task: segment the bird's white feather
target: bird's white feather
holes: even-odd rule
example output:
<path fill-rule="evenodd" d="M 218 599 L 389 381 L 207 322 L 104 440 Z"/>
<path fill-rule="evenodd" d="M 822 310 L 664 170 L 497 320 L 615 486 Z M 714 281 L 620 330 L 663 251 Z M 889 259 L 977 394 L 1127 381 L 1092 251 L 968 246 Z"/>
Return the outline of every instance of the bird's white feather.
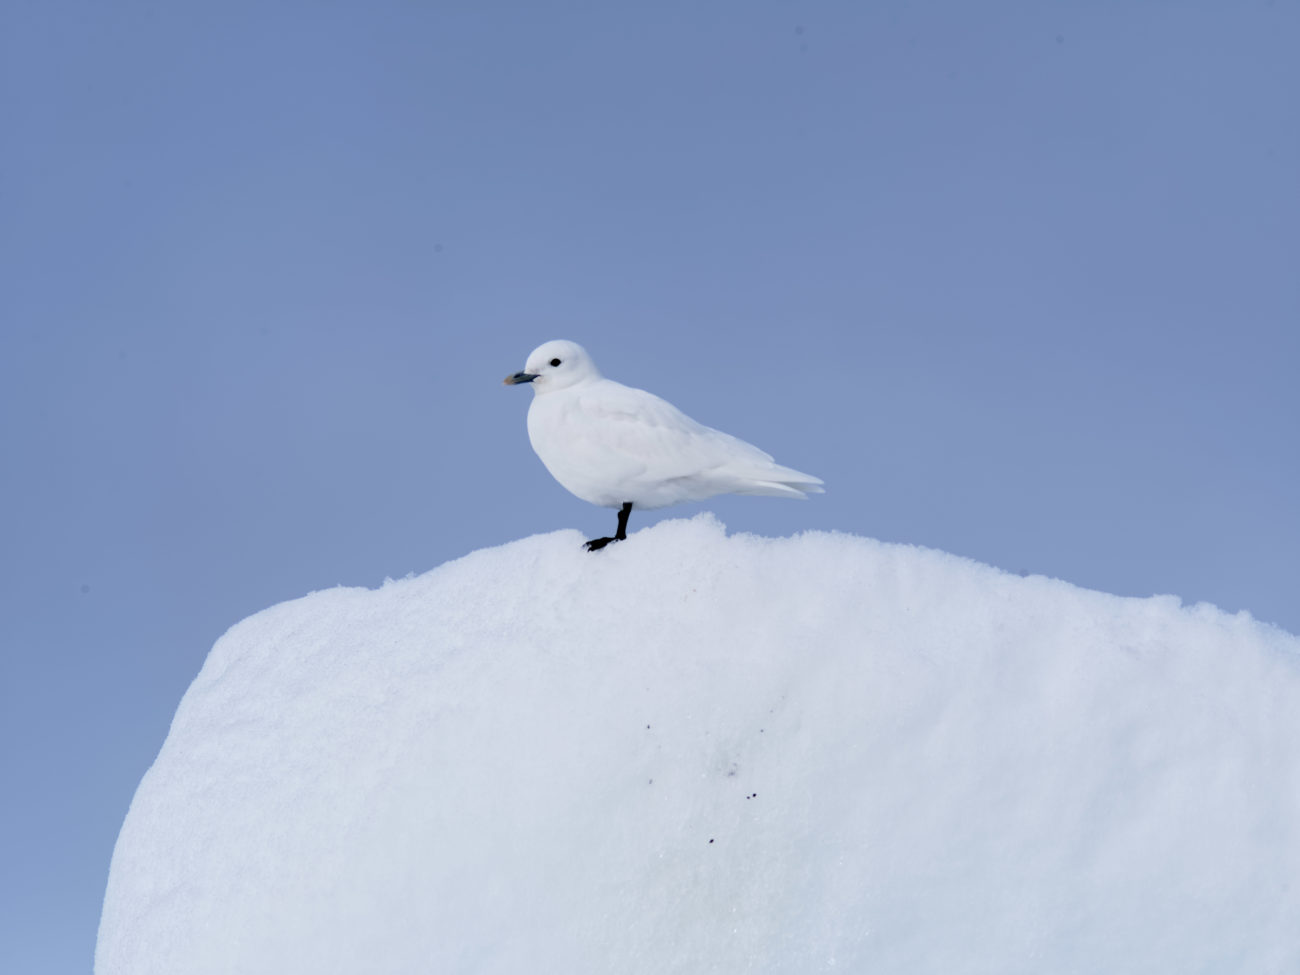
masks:
<path fill-rule="evenodd" d="M 537 374 L 536 394 L 527 416 L 531 445 L 553 476 L 570 492 L 593 504 L 617 508 L 629 501 L 636 508 L 652 508 L 729 493 L 798 497 L 821 492 L 821 480 L 775 463 L 770 455 L 741 439 L 700 424 L 660 397 L 601 377 L 580 346 L 565 342 L 544 344 L 529 359 L 527 374 Z M 562 374 L 567 364 L 573 364 L 569 375 Z"/>

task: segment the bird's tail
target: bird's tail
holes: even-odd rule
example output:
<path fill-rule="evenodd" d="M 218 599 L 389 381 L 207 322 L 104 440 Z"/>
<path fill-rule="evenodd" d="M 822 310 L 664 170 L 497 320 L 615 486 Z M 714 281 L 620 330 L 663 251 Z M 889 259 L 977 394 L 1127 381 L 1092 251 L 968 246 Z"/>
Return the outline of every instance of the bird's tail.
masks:
<path fill-rule="evenodd" d="M 806 499 L 808 495 L 824 493 L 823 481 L 816 477 L 785 467 L 774 464 L 768 468 L 756 471 L 737 472 L 740 485 L 731 493 L 751 495 L 773 496 Z"/>

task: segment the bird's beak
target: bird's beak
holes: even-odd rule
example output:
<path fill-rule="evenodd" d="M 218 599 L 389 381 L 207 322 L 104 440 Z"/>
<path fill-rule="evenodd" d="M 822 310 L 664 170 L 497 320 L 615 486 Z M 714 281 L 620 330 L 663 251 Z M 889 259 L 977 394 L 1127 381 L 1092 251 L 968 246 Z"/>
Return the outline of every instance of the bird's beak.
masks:
<path fill-rule="evenodd" d="M 538 378 L 538 374 L 533 374 L 521 371 L 513 374 L 504 379 L 504 384 L 511 385 L 529 383 Z"/>

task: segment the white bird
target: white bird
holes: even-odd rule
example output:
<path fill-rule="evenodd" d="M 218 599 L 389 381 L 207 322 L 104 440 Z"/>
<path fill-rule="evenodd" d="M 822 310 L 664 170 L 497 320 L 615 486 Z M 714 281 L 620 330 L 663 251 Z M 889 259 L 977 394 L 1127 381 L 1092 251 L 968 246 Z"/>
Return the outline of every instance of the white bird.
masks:
<path fill-rule="evenodd" d="M 550 473 L 569 492 L 592 504 L 619 509 L 616 535 L 587 541 L 586 547 L 593 552 L 626 537 L 627 519 L 633 507 L 651 509 L 728 493 L 803 498 L 810 493 L 822 493 L 822 480 L 775 463 L 770 455 L 738 438 L 700 424 L 657 395 L 603 378 L 587 352 L 575 342 L 555 339 L 540 346 L 530 354 L 524 369 L 505 378 L 506 385 L 529 383 L 535 394 L 528 413 L 527 424 L 531 445 Z"/>

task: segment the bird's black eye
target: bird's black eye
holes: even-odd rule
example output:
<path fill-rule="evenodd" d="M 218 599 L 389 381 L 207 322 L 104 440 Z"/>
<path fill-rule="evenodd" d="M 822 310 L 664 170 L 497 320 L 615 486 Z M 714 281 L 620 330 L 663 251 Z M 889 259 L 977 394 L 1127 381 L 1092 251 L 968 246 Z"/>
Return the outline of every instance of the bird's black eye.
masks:
<path fill-rule="evenodd" d="M 558 358 L 551 359 L 549 364 L 553 367 L 557 367 L 561 365 L 561 360 Z"/>

